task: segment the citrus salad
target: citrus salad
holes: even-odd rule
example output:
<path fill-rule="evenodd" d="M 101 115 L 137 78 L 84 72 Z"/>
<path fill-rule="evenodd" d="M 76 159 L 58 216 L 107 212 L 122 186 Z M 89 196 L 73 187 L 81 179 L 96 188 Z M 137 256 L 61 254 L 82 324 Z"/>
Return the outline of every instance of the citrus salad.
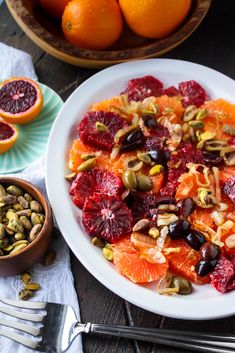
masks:
<path fill-rule="evenodd" d="M 103 253 L 106 259 L 112 262 L 119 272 L 135 283 L 155 282 L 159 294 L 188 294 L 192 292 L 192 284 L 209 284 L 222 293 L 235 289 L 235 105 L 221 98 L 212 101 L 204 88 L 197 82 L 193 80 L 182 82 L 176 86 L 164 87 L 163 83 L 155 77 L 149 75 L 129 80 L 124 91 L 112 98 L 93 104 L 77 125 L 77 137 L 73 142 L 69 155 L 69 168 L 73 172 L 66 177 L 71 182 L 70 195 L 73 202 L 82 212 L 82 220 L 86 233 L 92 237 L 92 243 L 103 248 Z"/>

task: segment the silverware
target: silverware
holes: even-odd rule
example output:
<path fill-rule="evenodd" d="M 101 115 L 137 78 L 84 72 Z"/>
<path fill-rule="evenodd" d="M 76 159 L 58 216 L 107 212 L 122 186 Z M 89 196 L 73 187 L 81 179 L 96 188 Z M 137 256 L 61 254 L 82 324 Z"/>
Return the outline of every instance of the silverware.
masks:
<path fill-rule="evenodd" d="M 151 342 L 182 348 L 199 352 L 224 353 L 228 353 L 235 352 L 235 335 L 219 335 L 215 333 L 186 332 L 177 330 L 159 329 L 113 325 L 87 323 L 83 324 L 77 321 L 76 316 L 72 307 L 67 305 L 43 302 L 26 302 L 7 299 L 0 297 L 0 301 L 10 306 L 17 307 L 21 309 L 31 309 L 31 311 L 27 310 L 17 310 L 8 307 L 0 308 L 0 312 L 22 320 L 26 320 L 27 324 L 17 321 L 0 319 L 0 325 L 16 329 L 17 331 L 0 329 L 0 335 L 11 339 L 34 350 L 49 353 L 62 353 L 66 351 L 76 337 L 82 333 L 87 334 L 91 333 L 98 334 L 104 334 L 119 337 Z M 28 334 L 28 335 L 17 333 L 18 330 Z"/>

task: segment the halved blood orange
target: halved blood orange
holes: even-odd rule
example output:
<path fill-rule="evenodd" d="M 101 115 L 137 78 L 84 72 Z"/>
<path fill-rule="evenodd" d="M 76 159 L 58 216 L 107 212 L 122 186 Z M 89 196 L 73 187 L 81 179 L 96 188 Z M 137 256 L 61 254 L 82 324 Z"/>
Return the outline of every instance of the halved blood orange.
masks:
<path fill-rule="evenodd" d="M 160 263 L 154 263 L 150 262 L 145 258 L 141 257 L 141 252 L 132 246 L 130 239 L 124 238 L 113 245 L 114 253 L 114 264 L 120 273 L 121 273 L 133 282 L 136 283 L 145 283 L 152 282 L 165 275 L 168 268 L 168 262 Z"/>
<path fill-rule="evenodd" d="M 167 257 L 169 261 L 169 269 L 174 273 L 182 276 L 188 279 L 197 284 L 202 284 L 209 283 L 209 276 L 199 277 L 195 271 L 195 266 L 199 260 L 200 256 L 199 253 L 187 245 L 185 241 L 180 239 L 181 240 L 171 240 L 166 246 L 166 248 L 180 248 L 179 252 L 171 252 Z"/>
<path fill-rule="evenodd" d="M 9 150 L 15 143 L 18 137 L 18 131 L 15 127 L 0 119 L 0 154 L 1 154 Z"/>
<path fill-rule="evenodd" d="M 37 117 L 41 110 L 43 106 L 43 95 L 40 87 L 38 83 L 31 79 L 23 77 L 16 77 L 3 81 L 0 85 L 0 116 L 4 118 L 4 120 L 10 123 L 23 124 L 27 123 L 31 121 Z"/>

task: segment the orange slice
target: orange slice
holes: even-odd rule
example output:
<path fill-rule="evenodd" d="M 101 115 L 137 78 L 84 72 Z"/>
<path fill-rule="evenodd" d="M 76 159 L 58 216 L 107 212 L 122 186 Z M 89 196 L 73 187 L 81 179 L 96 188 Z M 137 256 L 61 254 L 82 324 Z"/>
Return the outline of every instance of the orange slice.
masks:
<path fill-rule="evenodd" d="M 30 122 L 38 116 L 43 106 L 43 95 L 40 87 L 38 83 L 28 78 L 20 77 L 13 78 L 3 81 L 0 85 L 0 116 L 4 118 L 4 120 L 10 123 L 23 124 Z"/>
<path fill-rule="evenodd" d="M 15 143 L 18 137 L 18 130 L 13 126 L 7 123 L 0 119 L 0 154 L 4 153 L 10 149 Z"/>

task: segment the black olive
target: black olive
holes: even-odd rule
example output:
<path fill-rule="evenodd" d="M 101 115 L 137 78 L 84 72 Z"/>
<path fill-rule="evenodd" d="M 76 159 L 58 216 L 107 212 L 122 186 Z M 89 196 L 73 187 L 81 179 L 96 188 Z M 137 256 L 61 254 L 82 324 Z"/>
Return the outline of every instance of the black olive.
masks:
<path fill-rule="evenodd" d="M 131 208 L 133 203 L 133 201 L 134 203 L 137 197 L 138 199 L 138 192 L 136 190 L 132 189 L 127 189 L 129 190 L 125 190 L 121 195 L 121 199 L 126 203 L 127 207 Z"/>
<path fill-rule="evenodd" d="M 122 142 L 120 150 L 121 152 L 125 152 L 135 150 L 143 146 L 146 140 L 146 138 L 140 128 L 137 128 L 128 133 L 124 138 Z"/>
<path fill-rule="evenodd" d="M 223 157 L 220 156 L 212 153 L 206 152 L 204 150 L 203 155 L 205 163 L 211 166 L 219 166 L 223 164 L 224 164 L 224 160 Z"/>
<path fill-rule="evenodd" d="M 203 277 L 207 275 L 208 274 L 213 271 L 218 261 L 218 259 L 207 261 L 200 259 L 195 267 L 195 270 L 198 275 L 198 276 Z"/>
<path fill-rule="evenodd" d="M 206 242 L 201 248 L 200 250 L 200 254 L 203 260 L 207 260 L 205 261 L 211 260 L 218 259 L 221 253 L 221 250 L 219 246 L 210 242 Z"/>
<path fill-rule="evenodd" d="M 174 222 L 172 222 L 169 226 L 169 234 L 172 240 L 173 239 L 178 239 L 182 238 L 189 232 L 191 224 L 186 220 L 178 220 Z"/>
<path fill-rule="evenodd" d="M 153 161 L 157 164 L 166 165 L 169 159 L 170 159 L 170 155 L 169 152 L 159 149 L 157 150 L 151 150 L 147 151 L 147 153 L 151 159 Z"/>
<path fill-rule="evenodd" d="M 188 244 L 189 246 L 195 250 L 199 251 L 201 247 L 206 241 L 204 235 L 200 232 L 196 230 L 192 230 L 187 234 L 186 234 L 184 239 Z"/>
<path fill-rule="evenodd" d="M 184 218 L 186 218 L 195 210 L 196 206 L 196 204 L 192 198 L 184 198 L 177 202 L 177 206 L 179 210 L 178 213 L 178 214 Z"/>
<path fill-rule="evenodd" d="M 152 114 L 145 114 L 141 116 L 142 121 L 143 119 L 144 125 L 148 128 L 157 128 L 161 126 L 157 123 L 155 116 Z"/>

